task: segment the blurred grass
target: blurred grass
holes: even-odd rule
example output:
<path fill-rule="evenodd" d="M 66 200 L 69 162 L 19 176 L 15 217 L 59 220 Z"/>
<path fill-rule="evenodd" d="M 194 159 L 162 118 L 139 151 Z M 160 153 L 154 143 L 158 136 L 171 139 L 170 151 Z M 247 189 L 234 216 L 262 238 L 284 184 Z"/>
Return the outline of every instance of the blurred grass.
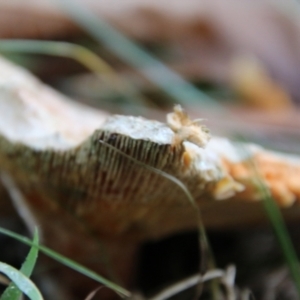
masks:
<path fill-rule="evenodd" d="M 217 110 L 226 110 L 216 101 L 198 89 L 179 75 L 171 70 L 165 65 L 144 49 L 126 37 L 98 16 L 93 13 L 86 7 L 77 1 L 63 0 L 56 0 L 60 7 L 79 25 L 100 43 L 109 49 L 113 53 L 125 62 L 143 75 L 162 90 L 165 94 L 171 97 L 177 102 L 181 104 L 198 104 L 207 107 L 213 108 Z"/>
<path fill-rule="evenodd" d="M 281 248 L 284 258 L 294 282 L 297 289 L 299 298 L 300 298 L 300 269 L 299 260 L 296 253 L 294 246 L 292 242 L 284 220 L 280 210 L 278 207 L 269 190 L 263 182 L 259 177 L 257 168 L 253 162 L 251 164 L 253 169 L 255 173 L 254 180 L 253 180 L 263 199 L 262 203 L 266 212 L 267 216 L 271 223 L 279 244 Z"/>
<path fill-rule="evenodd" d="M 118 94 L 124 98 L 128 103 L 139 107 L 143 107 L 148 102 L 142 94 L 132 85 L 122 79 L 119 76 L 110 65 L 93 52 L 87 48 L 77 44 L 66 42 L 49 41 L 27 40 L 0 39 L 0 51 L 3 54 L 20 53 L 41 54 L 71 58 L 83 65 L 90 71 L 94 73 L 100 81 L 103 81 L 112 92 L 112 94 Z"/>

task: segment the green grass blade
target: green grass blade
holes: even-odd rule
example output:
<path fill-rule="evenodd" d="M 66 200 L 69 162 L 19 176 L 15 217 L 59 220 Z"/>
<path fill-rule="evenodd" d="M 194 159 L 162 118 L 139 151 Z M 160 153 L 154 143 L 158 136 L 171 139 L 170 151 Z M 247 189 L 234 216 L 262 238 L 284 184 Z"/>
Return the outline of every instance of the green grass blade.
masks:
<path fill-rule="evenodd" d="M 31 248 L 27 256 L 25 261 L 22 265 L 20 272 L 22 272 L 25 276 L 30 277 L 33 271 L 38 255 L 38 248 L 31 246 Z M 21 293 L 21 291 L 19 290 L 14 282 L 12 282 L 6 289 L 3 293 L 0 299 L 1 300 L 16 300 L 20 299 Z M 33 243 L 38 245 L 39 243 L 38 231 L 35 229 L 34 237 L 33 239 Z"/>
<path fill-rule="evenodd" d="M 20 270 L 23 274 L 29 277 L 32 273 L 38 256 L 38 248 L 32 246 L 29 253 L 28 254 L 25 261 L 22 265 L 21 269 Z M 33 241 L 34 244 L 39 245 L 39 240 L 38 231 L 36 227 L 35 229 Z"/>
<path fill-rule="evenodd" d="M 270 221 L 276 236 L 286 262 L 300 298 L 300 268 L 299 261 L 288 231 L 284 220 L 280 210 L 272 196 L 269 189 L 266 185 L 261 177 L 259 172 L 255 163 L 251 157 L 251 155 L 244 145 L 241 143 L 235 143 L 236 147 L 240 152 L 242 157 L 249 157 L 248 163 L 250 168 L 253 172 L 253 182 L 255 186 L 258 190 L 262 198 L 262 202 L 267 215 Z M 244 141 L 246 139 L 240 138 Z"/>
<path fill-rule="evenodd" d="M 27 296 L 32 300 L 42 300 L 43 298 L 37 287 L 35 285 L 29 278 L 20 271 L 13 267 L 9 265 L 2 262 L 0 262 L 0 272 L 4 274 L 11 280 L 12 280 L 19 290 L 20 290 Z"/>
<path fill-rule="evenodd" d="M 17 240 L 23 243 L 28 245 L 33 246 L 39 249 L 39 251 L 50 257 L 66 266 L 86 276 L 100 283 L 113 290 L 119 294 L 125 297 L 130 297 L 131 293 L 127 290 L 99 275 L 95 272 L 64 256 L 44 246 L 35 244 L 29 239 L 23 236 L 6 229 L 0 227 L 0 233 L 4 234 Z"/>

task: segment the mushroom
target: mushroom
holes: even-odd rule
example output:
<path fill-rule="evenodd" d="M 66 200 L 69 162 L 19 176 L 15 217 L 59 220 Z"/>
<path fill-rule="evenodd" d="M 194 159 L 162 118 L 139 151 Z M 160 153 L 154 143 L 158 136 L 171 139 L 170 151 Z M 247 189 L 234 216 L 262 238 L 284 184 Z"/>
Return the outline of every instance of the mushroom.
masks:
<path fill-rule="evenodd" d="M 97 263 L 89 261 L 99 250 L 99 243 L 106 248 L 117 274 L 129 285 L 133 276 L 136 250 L 142 241 L 161 238 L 171 234 L 197 228 L 195 211 L 178 180 L 190 191 L 200 211 L 204 225 L 210 228 L 229 228 L 237 225 L 254 223 L 264 216 L 258 200 L 262 197 L 252 185 L 253 173 L 245 162 L 250 160 L 257 166 L 262 182 L 268 186 L 279 204 L 286 207 L 285 212 L 292 216 L 299 216 L 299 205 L 291 206 L 300 199 L 300 189 L 298 183 L 300 168 L 300 158 L 268 151 L 256 145 L 243 144 L 245 158 L 240 155 L 238 148 L 225 138 L 211 137 L 201 120 L 192 121 L 180 106 L 175 106 L 173 113 L 168 114 L 166 123 L 146 119 L 141 117 L 113 115 L 73 102 L 40 82 L 26 71 L 0 57 L 0 166 L 2 183 L 8 190 L 17 208 L 30 228 L 37 224 L 42 231 L 44 242 L 51 247 L 91 266 L 97 270 Z M 101 260 L 105 255 L 96 258 Z"/>

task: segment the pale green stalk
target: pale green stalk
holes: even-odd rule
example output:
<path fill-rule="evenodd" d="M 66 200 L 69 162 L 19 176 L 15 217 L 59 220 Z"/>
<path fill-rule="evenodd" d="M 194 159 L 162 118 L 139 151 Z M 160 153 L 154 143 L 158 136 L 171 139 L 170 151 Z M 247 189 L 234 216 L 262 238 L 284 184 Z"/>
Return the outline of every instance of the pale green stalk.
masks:
<path fill-rule="evenodd" d="M 80 63 L 106 83 L 112 90 L 116 90 L 131 102 L 134 102 L 139 105 L 147 102 L 144 96 L 140 95 L 138 91 L 132 86 L 120 78 L 113 68 L 93 52 L 86 48 L 80 45 L 67 42 L 48 41 L 30 40 L 26 40 L 18 39 L 14 40 L 8 39 L 0 39 L 0 52 L 7 53 L 20 53 L 41 54 L 71 58 Z"/>

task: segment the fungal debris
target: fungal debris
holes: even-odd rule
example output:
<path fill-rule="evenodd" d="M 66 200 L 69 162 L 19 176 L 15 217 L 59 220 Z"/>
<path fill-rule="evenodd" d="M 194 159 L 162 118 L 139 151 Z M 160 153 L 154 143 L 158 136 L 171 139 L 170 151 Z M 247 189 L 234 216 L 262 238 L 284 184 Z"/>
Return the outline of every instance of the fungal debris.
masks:
<path fill-rule="evenodd" d="M 201 177 L 205 179 L 208 182 L 215 182 L 213 190 L 213 195 L 216 200 L 220 200 L 227 199 L 244 190 L 245 188 L 243 185 L 237 182 L 229 175 L 227 171 L 222 165 L 218 157 L 209 151 L 203 149 L 211 138 L 207 127 L 201 124 L 202 119 L 191 120 L 187 114 L 180 105 L 175 105 L 174 112 L 167 114 L 167 123 L 174 133 L 172 144 L 173 147 L 184 143 L 185 150 L 182 156 L 182 163 L 185 174 L 199 174 L 201 171 Z"/>
<path fill-rule="evenodd" d="M 202 121 L 201 119 L 191 120 L 187 114 L 180 105 L 175 105 L 174 112 L 167 114 L 167 123 L 174 133 L 172 144 L 174 146 L 181 144 L 185 141 L 190 142 L 202 148 L 204 148 L 207 143 L 210 139 L 210 136 L 208 128 L 200 123 Z"/>
<path fill-rule="evenodd" d="M 224 200 L 232 197 L 237 193 L 241 192 L 245 190 L 245 186 L 242 184 L 236 181 L 228 174 L 225 174 L 228 176 L 226 176 L 216 183 L 213 190 L 213 195 L 216 200 Z"/>

